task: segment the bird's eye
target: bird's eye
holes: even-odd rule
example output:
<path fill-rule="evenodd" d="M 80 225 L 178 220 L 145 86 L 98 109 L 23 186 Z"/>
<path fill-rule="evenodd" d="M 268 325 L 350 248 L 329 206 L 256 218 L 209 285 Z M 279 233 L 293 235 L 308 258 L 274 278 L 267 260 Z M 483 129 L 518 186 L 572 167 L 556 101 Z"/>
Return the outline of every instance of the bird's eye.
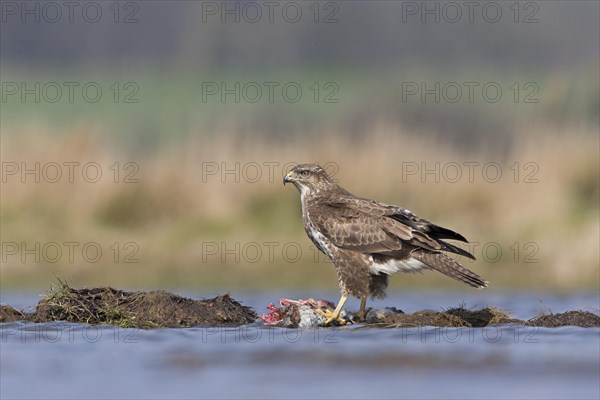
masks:
<path fill-rule="evenodd" d="M 303 171 L 301 171 L 300 175 L 302 176 L 300 177 L 306 178 L 310 175 L 309 171 L 305 170 Z"/>

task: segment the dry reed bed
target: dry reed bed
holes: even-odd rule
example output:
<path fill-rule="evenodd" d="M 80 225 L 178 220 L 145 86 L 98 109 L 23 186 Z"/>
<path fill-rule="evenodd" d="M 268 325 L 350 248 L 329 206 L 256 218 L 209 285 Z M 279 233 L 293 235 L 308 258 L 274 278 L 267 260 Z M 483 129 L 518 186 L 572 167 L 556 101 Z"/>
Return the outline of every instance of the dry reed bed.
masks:
<path fill-rule="evenodd" d="M 108 139 L 100 127 L 77 126 L 60 135 L 36 124 L 14 128 L 3 136 L 3 162 L 33 163 L 98 162 L 104 177 L 94 184 L 75 175 L 74 183 L 64 178 L 57 183 L 33 182 L 30 175 L 24 184 L 18 175 L 7 177 L 2 194 L 3 241 L 31 244 L 36 241 L 93 241 L 105 244 L 135 242 L 141 247 L 138 265 L 86 264 L 76 252 L 74 261 L 62 259 L 55 263 L 22 262 L 17 256 L 2 262 L 3 283 L 22 282 L 39 273 L 38 282 L 48 282 L 56 271 L 65 271 L 67 279 L 94 278 L 96 283 L 105 283 L 107 274 L 116 275 L 117 283 L 145 284 L 139 270 L 153 283 L 168 275 L 179 282 L 192 273 L 210 272 L 217 282 L 239 284 L 230 280 L 234 274 L 247 272 L 250 279 L 278 270 L 287 263 L 279 254 L 273 262 L 252 264 L 234 263 L 226 273 L 218 256 L 202 264 L 201 242 L 296 241 L 304 245 L 296 193 L 280 184 L 285 165 L 294 162 L 318 162 L 331 166 L 336 178 L 353 193 L 408 207 L 420 215 L 461 232 L 479 244 L 498 243 L 503 251 L 501 259 L 491 263 L 479 256 L 477 269 L 489 279 L 501 285 L 542 288 L 597 287 L 599 223 L 598 205 L 599 136 L 583 129 L 562 133 L 546 127 L 520 127 L 505 150 L 462 147 L 425 134 L 421 135 L 390 126 L 374 126 L 367 137 L 350 137 L 341 132 L 315 132 L 302 136 L 268 138 L 259 134 L 224 131 L 208 135 L 192 135 L 183 143 L 173 143 L 159 152 L 138 154 L 123 150 L 116 141 Z M 463 177 L 456 182 L 432 176 L 406 175 L 407 165 L 432 169 L 438 162 L 441 170 L 450 163 L 461 166 Z M 471 183 L 467 176 L 469 162 L 498 163 L 503 175 L 497 183 L 488 181 L 477 166 Z M 133 177 L 138 183 L 123 183 L 126 162 L 133 162 L 139 168 Z M 117 184 L 110 166 L 118 162 L 122 173 Z M 237 169 L 241 172 L 222 175 L 220 169 Z M 284 277 L 263 283 L 287 284 Z M 320 282 L 325 275 L 315 270 L 315 280 Z M 515 183 L 515 163 L 519 163 L 520 174 Z M 258 165 L 261 176 L 249 175 Z M 535 169 L 525 169 L 525 163 L 534 163 Z M 216 166 L 220 170 L 213 175 L 207 172 Z M 517 242 L 520 253 L 509 247 Z M 314 264 L 311 257 L 300 264 Z M 535 182 L 524 182 L 527 175 Z M 199 277 L 193 284 L 203 284 Z M 523 247 L 530 242 L 536 247 Z"/>

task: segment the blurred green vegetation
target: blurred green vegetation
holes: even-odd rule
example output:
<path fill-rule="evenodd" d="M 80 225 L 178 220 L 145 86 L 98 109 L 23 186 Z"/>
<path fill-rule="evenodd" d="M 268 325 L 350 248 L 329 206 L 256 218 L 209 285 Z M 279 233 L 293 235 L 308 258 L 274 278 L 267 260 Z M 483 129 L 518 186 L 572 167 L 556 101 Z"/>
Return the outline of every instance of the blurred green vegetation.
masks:
<path fill-rule="evenodd" d="M 103 178 L 91 184 L 76 174 L 74 182 L 34 182 L 30 175 L 24 184 L 18 173 L 2 184 L 1 204 L 2 242 L 18 244 L 18 254 L 3 255 L 1 287 L 44 287 L 58 275 L 75 285 L 227 287 L 254 290 L 276 286 L 298 289 L 309 287 L 336 289 L 335 271 L 322 254 L 318 254 L 303 232 L 298 196 L 293 188 L 282 186 L 283 166 L 293 162 L 333 163 L 340 183 L 353 193 L 410 208 L 421 216 L 458 231 L 480 245 L 473 250 L 479 261 L 466 265 L 492 281 L 492 287 L 549 289 L 598 288 L 599 171 L 598 158 L 598 65 L 568 73 L 510 72 L 465 70 L 455 74 L 440 70 L 417 68 L 407 70 L 307 69 L 253 73 L 234 70 L 165 75 L 141 70 L 136 76 L 138 103 L 114 102 L 108 89 L 100 102 L 22 102 L 11 99 L 2 105 L 2 162 L 34 163 L 95 162 L 101 166 Z M 489 75 L 505 90 L 514 83 L 536 82 L 538 103 L 513 102 L 511 91 L 504 93 L 501 102 L 421 102 L 417 97 L 402 101 L 402 82 L 489 82 Z M 333 81 L 339 88 L 337 103 L 315 102 L 311 93 L 304 93 L 300 102 L 260 102 L 202 101 L 202 82 L 297 82 L 302 88 Z M 429 168 L 438 163 L 499 163 L 504 177 L 497 183 L 486 182 L 478 168 L 473 182 L 468 182 L 466 167 L 459 182 L 403 174 L 404 161 Z M 3 80 L 33 82 L 98 82 L 103 89 L 132 82 L 130 76 L 116 73 L 17 72 L 3 70 Z M 404 288 L 429 286 L 457 289 L 457 284 L 432 272 L 425 275 L 392 277 L 393 284 Z M 55 263 L 21 254 L 37 244 L 60 244 L 64 254 Z M 95 263 L 85 259 L 80 248 L 91 242 L 101 247 L 102 257 Z M 259 165 L 262 176 L 255 181 L 244 176 L 241 169 L 250 164 Z M 537 164 L 536 183 L 525 183 L 525 163 Z M 206 162 L 221 169 L 238 169 L 238 173 L 206 175 Z M 482 251 L 493 243 L 503 251 L 497 258 Z M 123 182 L 132 170 L 124 168 L 128 162 L 136 165 L 133 184 Z M 71 261 L 63 243 L 80 243 Z M 118 162 L 118 180 L 111 166 Z M 303 252 L 296 261 L 294 250 Z M 516 162 L 520 176 L 514 178 Z M 278 163 L 271 171 L 266 164 Z"/>
<path fill-rule="evenodd" d="M 338 129 L 357 136 L 363 135 L 366 128 L 382 121 L 397 124 L 414 131 L 436 133 L 462 144 L 499 143 L 505 147 L 516 122 L 541 123 L 561 127 L 583 124 L 597 127 L 600 88 L 597 76 L 598 63 L 576 69 L 550 73 L 533 69 L 516 72 L 499 69 L 463 69 L 455 71 L 417 66 L 405 68 L 351 68 L 345 69 L 309 68 L 252 72 L 241 70 L 200 70 L 194 73 L 168 74 L 150 70 L 137 71 L 133 78 L 128 72 L 48 70 L 42 71 L 3 69 L 3 82 L 25 83 L 29 89 L 35 84 L 77 82 L 73 104 L 69 102 L 65 86 L 60 102 L 52 103 L 43 100 L 36 104 L 30 94 L 23 103 L 19 94 L 9 95 L 3 105 L 2 131 L 6 134 L 25 121 L 47 125 L 50 130 L 59 134 L 75 124 L 99 125 L 127 152 L 163 151 L 164 147 L 192 136 L 206 136 L 225 130 L 257 131 L 278 138 L 324 129 Z M 232 89 L 237 81 L 242 86 L 255 83 L 263 89 L 261 99 L 254 103 L 241 99 L 237 104 L 229 93 L 223 102 L 219 93 L 203 97 L 203 84 L 225 84 L 228 89 Z M 437 103 L 430 93 L 422 103 L 420 93 L 403 98 L 404 84 L 413 83 L 431 88 L 437 82 L 442 86 L 454 83 L 461 87 L 462 94 L 456 104 L 443 98 Z M 102 87 L 102 98 L 96 103 L 84 101 L 81 88 L 90 81 Z M 481 88 L 491 81 L 503 90 L 498 103 L 484 101 Z M 303 90 L 298 102 L 285 101 L 281 88 L 287 83 L 295 83 Z M 468 89 L 464 82 L 475 82 L 473 103 L 468 100 Z M 275 82 L 274 101 L 270 103 L 266 82 Z M 248 97 L 254 96 L 254 89 L 249 86 Z M 454 96 L 453 88 L 448 88 L 448 97 Z"/>

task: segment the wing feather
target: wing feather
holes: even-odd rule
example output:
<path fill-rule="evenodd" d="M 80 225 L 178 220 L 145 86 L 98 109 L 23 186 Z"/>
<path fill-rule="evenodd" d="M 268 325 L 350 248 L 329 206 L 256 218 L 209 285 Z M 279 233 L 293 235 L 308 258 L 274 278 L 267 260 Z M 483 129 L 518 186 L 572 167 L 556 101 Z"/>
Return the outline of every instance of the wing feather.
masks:
<path fill-rule="evenodd" d="M 355 197 L 350 194 L 342 194 L 338 193 L 324 197 L 314 205 L 315 209 L 311 214 L 320 231 L 335 245 L 341 248 L 359 251 L 367 253 L 382 253 L 398 251 L 405 244 L 412 248 L 421 248 L 431 251 L 445 251 L 476 259 L 472 254 L 441 239 L 451 239 L 467 242 L 463 236 L 453 231 L 433 224 L 419 217 L 409 210 L 400 207 L 362 198 Z"/>
<path fill-rule="evenodd" d="M 340 216 L 339 211 L 323 210 L 323 212 L 316 214 L 313 220 L 321 232 L 336 246 L 340 248 L 358 251 L 367 253 L 397 250 L 401 247 L 401 242 L 394 236 L 382 229 L 382 224 L 381 217 L 372 217 L 366 214 L 360 214 L 352 216 Z"/>

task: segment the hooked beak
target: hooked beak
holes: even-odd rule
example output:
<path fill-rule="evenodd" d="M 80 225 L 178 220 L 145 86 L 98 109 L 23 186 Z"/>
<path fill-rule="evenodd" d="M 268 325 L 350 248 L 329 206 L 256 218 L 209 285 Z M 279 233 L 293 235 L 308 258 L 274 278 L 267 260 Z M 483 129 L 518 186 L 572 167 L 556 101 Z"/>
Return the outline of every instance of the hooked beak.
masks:
<path fill-rule="evenodd" d="M 292 177 L 292 172 L 290 171 L 283 179 L 283 183 L 284 185 L 289 182 L 293 182 L 294 179 Z"/>

